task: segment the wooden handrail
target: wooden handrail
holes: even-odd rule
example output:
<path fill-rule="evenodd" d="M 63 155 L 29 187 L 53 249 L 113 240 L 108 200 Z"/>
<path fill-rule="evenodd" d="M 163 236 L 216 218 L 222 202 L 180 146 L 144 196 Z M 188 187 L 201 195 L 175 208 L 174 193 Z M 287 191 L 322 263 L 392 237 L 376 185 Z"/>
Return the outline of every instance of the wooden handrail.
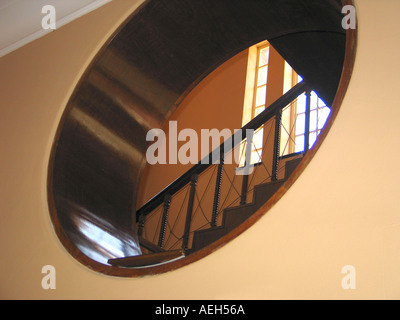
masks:
<path fill-rule="evenodd" d="M 199 162 L 192 167 L 180 177 L 173 182 L 152 198 L 136 212 L 136 220 L 139 221 L 139 216 L 145 216 L 151 212 L 161 204 L 162 204 L 166 195 L 172 196 L 191 181 L 191 177 L 195 174 L 199 175 L 200 174 L 213 164 L 213 156 L 217 150 L 224 154 L 229 152 L 241 141 L 246 138 L 246 130 L 250 129 L 255 130 L 262 126 L 265 123 L 276 115 L 276 111 L 284 108 L 294 100 L 301 94 L 312 88 L 303 81 L 301 81 L 278 99 L 256 117 L 250 121 L 239 130 L 234 133 L 228 140 L 215 149 Z M 233 146 L 229 149 L 225 150 L 224 146 Z"/>

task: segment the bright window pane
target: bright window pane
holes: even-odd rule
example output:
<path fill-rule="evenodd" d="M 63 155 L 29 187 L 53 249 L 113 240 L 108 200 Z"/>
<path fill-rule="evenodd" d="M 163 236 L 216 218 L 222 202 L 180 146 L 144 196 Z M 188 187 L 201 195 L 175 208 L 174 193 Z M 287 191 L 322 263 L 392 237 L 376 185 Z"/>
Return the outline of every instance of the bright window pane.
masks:
<path fill-rule="evenodd" d="M 254 149 L 251 153 L 250 163 L 253 164 L 261 162 L 261 150 L 259 151 L 255 150 Z"/>
<path fill-rule="evenodd" d="M 280 156 L 283 156 L 288 154 L 289 152 L 289 141 L 290 137 L 286 131 L 282 130 L 281 132 L 280 147 Z"/>
<path fill-rule="evenodd" d="M 269 46 L 260 50 L 259 65 L 259 66 L 263 66 L 268 64 L 269 58 Z"/>
<path fill-rule="evenodd" d="M 318 108 L 319 99 L 317 95 L 313 90 L 311 93 L 310 106 L 310 110 L 314 110 Z"/>
<path fill-rule="evenodd" d="M 257 149 L 261 149 L 263 145 L 263 129 L 260 129 L 254 133 L 253 140 L 253 148 Z"/>
<path fill-rule="evenodd" d="M 293 72 L 294 72 L 290 65 L 285 61 L 284 76 L 284 82 L 283 95 L 293 87 Z"/>
<path fill-rule="evenodd" d="M 282 115 L 281 121 L 282 129 L 282 135 L 285 131 L 286 134 L 286 131 L 291 132 L 291 108 L 287 108 L 283 110 Z"/>
<path fill-rule="evenodd" d="M 256 108 L 255 107 L 255 112 L 254 117 L 258 116 L 259 114 L 265 110 L 265 105 L 261 105 L 263 106 L 260 106 Z"/>
<path fill-rule="evenodd" d="M 264 87 L 257 88 L 256 97 L 256 106 L 264 105 L 266 101 L 266 86 L 262 86 Z"/>
<path fill-rule="evenodd" d="M 330 109 L 327 107 L 325 107 L 319 110 L 318 126 L 318 129 L 322 129 L 324 126 L 326 122 L 329 117 L 330 113 Z"/>
<path fill-rule="evenodd" d="M 267 85 L 268 70 L 268 66 L 264 66 L 259 69 L 258 74 L 257 86 Z"/>
<path fill-rule="evenodd" d="M 305 94 L 300 95 L 297 99 L 297 113 L 304 113 L 306 109 L 306 98 Z"/>
<path fill-rule="evenodd" d="M 314 110 L 310 112 L 310 131 L 315 131 L 317 130 L 318 118 L 318 111 L 316 110 Z"/>
<path fill-rule="evenodd" d="M 300 135 L 302 136 L 297 136 L 295 140 L 295 152 L 300 152 L 304 151 L 304 135 Z"/>
<path fill-rule="evenodd" d="M 309 144 L 310 148 L 312 147 L 317 139 L 317 133 L 315 132 L 310 132 L 309 139 Z"/>
<path fill-rule="evenodd" d="M 298 116 L 297 114 L 296 127 L 296 135 L 300 135 L 305 133 L 305 114 L 299 114 Z"/>

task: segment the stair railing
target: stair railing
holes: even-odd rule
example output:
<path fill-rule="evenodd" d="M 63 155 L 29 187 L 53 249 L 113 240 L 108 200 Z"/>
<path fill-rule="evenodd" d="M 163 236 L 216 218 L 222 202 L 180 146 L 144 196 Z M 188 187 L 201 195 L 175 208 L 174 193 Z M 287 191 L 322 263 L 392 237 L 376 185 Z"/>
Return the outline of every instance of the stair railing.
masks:
<path fill-rule="evenodd" d="M 275 118 L 274 149 L 273 154 L 271 180 L 278 180 L 279 147 L 279 140 L 280 134 L 282 110 L 301 95 L 306 92 L 308 117 L 306 115 L 306 127 L 309 126 L 310 98 L 309 94 L 312 89 L 303 81 L 296 85 L 268 107 L 261 113 L 236 132 L 226 141 L 217 148 L 211 152 L 202 160 L 193 166 L 180 177 L 151 199 L 136 212 L 136 217 L 138 224 L 138 233 L 141 245 L 152 252 L 163 252 L 163 249 L 170 205 L 174 195 L 184 188 L 189 186 L 189 199 L 187 203 L 185 223 L 181 246 L 183 251 L 189 250 L 189 236 L 191 225 L 197 183 L 199 175 L 215 164 L 214 158 L 217 151 L 220 156 L 217 171 L 210 225 L 212 227 L 216 227 L 219 208 L 222 176 L 223 176 L 225 155 L 236 147 L 246 139 L 246 130 L 256 130 L 262 126 L 271 119 Z M 142 238 L 143 229 L 148 215 L 162 205 L 162 214 L 161 223 L 157 245 L 147 240 Z M 242 188 L 240 196 L 240 204 L 246 203 L 246 199 L 249 175 L 242 175 Z M 305 151 L 308 150 L 308 137 L 306 137 L 307 141 Z"/>

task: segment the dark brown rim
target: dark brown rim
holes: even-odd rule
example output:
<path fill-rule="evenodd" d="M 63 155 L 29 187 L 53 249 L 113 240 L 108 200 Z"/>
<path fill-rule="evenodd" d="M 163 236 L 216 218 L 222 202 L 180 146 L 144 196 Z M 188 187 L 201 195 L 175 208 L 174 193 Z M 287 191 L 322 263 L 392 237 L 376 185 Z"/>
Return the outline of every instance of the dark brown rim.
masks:
<path fill-rule="evenodd" d="M 356 29 L 348 29 L 346 32 L 346 43 L 345 56 L 341 78 L 335 98 L 332 105 L 332 113 L 330 117 L 313 148 L 308 152 L 289 178 L 281 188 L 261 207 L 248 219 L 238 227 L 220 239 L 200 250 L 179 260 L 162 265 L 136 269 L 120 268 L 102 264 L 89 258 L 80 251 L 70 240 L 64 231 L 58 219 L 52 189 L 53 189 L 52 180 L 53 166 L 58 142 L 65 119 L 69 109 L 65 109 L 61 118 L 52 147 L 49 160 L 47 184 L 48 205 L 51 219 L 55 232 L 63 246 L 68 252 L 73 257 L 83 265 L 92 270 L 108 276 L 123 277 L 132 278 L 160 274 L 172 271 L 197 261 L 207 256 L 237 237 L 253 225 L 271 209 L 294 183 L 312 159 L 325 139 L 339 111 L 341 105 L 346 94 L 353 70 L 355 62 L 357 47 L 357 36 L 358 24 Z M 80 85 L 85 80 L 86 76 L 97 59 L 104 51 L 117 33 L 124 27 L 126 23 L 132 19 L 148 1 L 144 1 L 115 31 L 112 36 L 108 39 L 96 55 L 76 85 L 74 91 L 69 100 L 70 101 L 74 98 Z M 355 6 L 354 0 L 342 0 L 342 6 L 351 5 Z M 71 103 L 67 103 L 67 108 L 70 104 Z"/>

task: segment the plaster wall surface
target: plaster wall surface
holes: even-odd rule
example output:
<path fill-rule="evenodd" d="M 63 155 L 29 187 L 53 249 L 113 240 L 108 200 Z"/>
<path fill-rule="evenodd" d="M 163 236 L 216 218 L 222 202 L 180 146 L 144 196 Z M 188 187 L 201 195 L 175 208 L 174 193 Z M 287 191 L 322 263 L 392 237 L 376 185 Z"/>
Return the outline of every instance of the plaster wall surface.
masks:
<path fill-rule="evenodd" d="M 399 127 L 400 111 L 395 94 L 400 86 L 398 54 L 400 47 L 400 2 L 396 0 L 368 0 L 356 1 L 359 27 L 357 56 L 353 75 L 344 101 L 332 128 L 315 156 L 295 183 L 278 203 L 257 223 L 243 234 L 219 250 L 200 261 L 166 274 L 133 279 L 120 279 L 97 274 L 75 261 L 65 250 L 56 236 L 49 217 L 46 190 L 47 169 L 52 142 L 62 112 L 74 87 L 93 56 L 114 30 L 142 1 L 115 0 L 103 7 L 0 59 L 0 149 L 1 155 L 0 178 L 0 249 L 2 260 L 0 267 L 0 298 L 7 299 L 325 299 L 400 299 L 400 238 L 399 189 L 400 131 Z M 43 265 L 53 265 L 56 269 L 56 290 L 42 290 Z M 340 284 L 344 275 L 341 271 L 346 264 L 356 268 L 356 290 L 344 290 Z"/>

